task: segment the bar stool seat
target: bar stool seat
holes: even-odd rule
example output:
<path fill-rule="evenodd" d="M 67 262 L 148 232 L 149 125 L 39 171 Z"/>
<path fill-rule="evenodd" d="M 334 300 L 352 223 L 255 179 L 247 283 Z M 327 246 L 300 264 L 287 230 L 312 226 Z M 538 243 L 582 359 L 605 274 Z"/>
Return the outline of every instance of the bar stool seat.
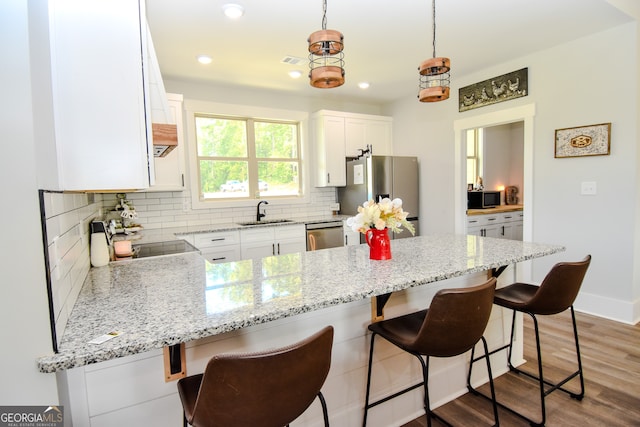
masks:
<path fill-rule="evenodd" d="M 430 410 L 428 384 L 429 357 L 450 357 L 462 354 L 474 347 L 481 340 L 486 353 L 488 351 L 486 341 L 483 336 L 491 311 L 496 282 L 493 277 L 484 284 L 468 288 L 444 289 L 437 292 L 428 309 L 371 324 L 367 328 L 372 332 L 369 358 L 363 426 L 366 426 L 368 410 L 378 405 L 405 393 L 423 386 L 424 390 L 424 404 L 428 426 L 432 425 L 432 417 L 448 423 Z M 369 404 L 374 340 L 377 335 L 417 358 L 421 362 L 423 381 Z M 493 391 L 493 383 L 489 358 L 486 359 L 490 385 Z M 497 407 L 494 399 L 493 409 L 495 425 L 499 426 Z"/>
<path fill-rule="evenodd" d="M 329 426 L 327 407 L 321 389 L 330 369 L 333 338 L 333 326 L 327 326 L 315 334 L 293 345 L 263 352 L 244 354 L 225 354 L 213 356 L 209 361 L 203 374 L 194 375 L 179 380 L 177 385 L 184 412 L 184 426 L 205 427 L 223 426 L 228 427 L 283 427 L 299 417 L 311 404 L 317 395 L 322 406 L 325 427 Z"/>
<path fill-rule="evenodd" d="M 545 397 L 555 390 L 562 390 L 575 399 L 582 400 L 584 393 L 584 382 L 577 327 L 573 305 L 591 261 L 591 256 L 587 255 L 582 261 L 558 263 L 551 269 L 539 286 L 518 282 L 496 290 L 494 297 L 494 304 L 513 310 L 510 340 L 509 344 L 492 351 L 488 355 L 507 349 L 508 353 L 508 364 L 510 371 L 524 375 L 538 382 L 540 398 L 541 421 L 535 421 L 500 403 L 500 406 L 525 419 L 533 426 L 543 426 L 546 421 Z M 536 316 L 541 315 L 553 315 L 566 311 L 568 308 L 571 313 L 577 361 L 577 369 L 565 378 L 556 383 L 544 379 L 542 361 L 539 328 Z M 532 318 L 536 342 L 538 373 L 534 374 L 520 369 L 514 366 L 511 359 L 515 327 L 516 312 L 526 313 Z M 579 376 L 580 390 L 577 394 L 563 387 L 567 382 Z M 470 378 L 474 362 L 486 357 L 482 356 L 476 358 L 472 357 L 468 378 Z M 478 392 L 472 388 L 468 381 L 468 389 L 477 394 Z"/>

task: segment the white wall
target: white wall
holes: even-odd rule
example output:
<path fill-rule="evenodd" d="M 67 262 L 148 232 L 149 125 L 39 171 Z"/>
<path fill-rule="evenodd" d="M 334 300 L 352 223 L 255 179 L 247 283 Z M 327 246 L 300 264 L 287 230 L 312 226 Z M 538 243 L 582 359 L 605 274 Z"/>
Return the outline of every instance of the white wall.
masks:
<path fill-rule="evenodd" d="M 634 270 L 632 276 L 634 285 L 632 290 L 634 302 L 640 300 L 640 191 L 636 191 L 635 196 L 635 226 L 631 233 L 634 237 Z M 640 3 L 636 0 L 607 0 L 608 2 L 635 19 L 637 24 L 640 20 Z M 640 50 L 640 29 L 636 28 L 635 37 L 636 50 L 635 57 L 636 70 L 640 70 L 640 55 L 637 50 Z M 636 104 L 640 106 L 640 84 L 636 83 L 635 90 Z M 636 136 L 640 135 L 640 112 L 636 111 Z M 633 180 L 636 184 L 640 182 L 640 167 L 636 167 Z M 640 319 L 640 304 L 635 303 L 634 319 Z M 636 149 L 635 165 L 640 165 L 640 149 Z M 629 91 L 634 91 L 630 87 Z"/>
<path fill-rule="evenodd" d="M 3 226 L 3 246 L 0 267 L 2 278 L 0 285 L 0 341 L 3 349 L 0 355 L 0 363 L 3 367 L 0 389 L 0 405 L 47 405 L 58 404 L 55 375 L 38 373 L 36 365 L 36 358 L 52 351 L 45 277 L 36 175 L 37 171 L 35 157 L 33 103 L 39 95 L 31 88 L 31 67 L 29 53 L 28 3 L 21 0 L 11 0 L 0 2 L 0 49 L 3 64 L 0 68 L 0 79 L 4 82 L 1 120 L 3 154 L 0 158 L 0 180 L 3 184 L 3 195 L 4 205 L 0 215 Z"/>
<path fill-rule="evenodd" d="M 483 179 L 485 190 L 499 190 L 499 188 L 513 185 L 519 188 L 518 198 L 523 201 L 523 179 L 524 127 L 523 122 L 512 123 L 484 128 Z M 504 204 L 505 193 L 502 192 L 502 203 Z"/>
<path fill-rule="evenodd" d="M 421 165 L 421 227 L 426 232 L 454 232 L 454 144 L 453 121 L 533 103 L 536 108 L 533 155 L 533 185 L 525 191 L 533 191 L 533 241 L 565 244 L 567 252 L 534 262 L 534 278 L 540 281 L 552 264 L 561 260 L 579 260 L 589 252 L 594 258 L 577 303 L 578 309 L 629 322 L 638 321 L 638 279 L 634 264 L 638 264 L 638 242 L 633 240 L 638 224 L 637 200 L 638 196 L 637 168 L 640 164 L 638 153 L 638 48 L 637 23 L 631 23 L 481 71 L 457 80 L 452 72 L 452 98 L 448 101 L 432 104 L 421 104 L 412 99 L 401 100 L 387 108 L 385 113 L 394 116 L 394 153 L 418 155 Z M 457 88 L 525 67 L 529 68 L 529 96 L 458 114 Z M 610 156 L 563 159 L 554 159 L 554 129 L 612 122 L 612 147 Z M 595 196 L 580 196 L 580 184 L 584 181 L 596 181 L 598 192 Z M 593 67 L 594 58 L 607 58 L 607 63 L 615 64 L 615 72 L 604 75 L 601 67 Z"/>

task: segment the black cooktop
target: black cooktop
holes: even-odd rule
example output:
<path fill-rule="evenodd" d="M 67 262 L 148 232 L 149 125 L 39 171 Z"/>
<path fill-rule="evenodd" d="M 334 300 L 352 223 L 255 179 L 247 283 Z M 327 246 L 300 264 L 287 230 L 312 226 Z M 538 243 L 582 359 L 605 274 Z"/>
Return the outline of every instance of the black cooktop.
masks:
<path fill-rule="evenodd" d="M 151 243 L 137 244 L 133 245 L 134 258 L 141 258 L 166 255 L 175 254 L 198 251 L 198 249 L 184 240 L 173 240 L 175 241 L 170 241 Z"/>

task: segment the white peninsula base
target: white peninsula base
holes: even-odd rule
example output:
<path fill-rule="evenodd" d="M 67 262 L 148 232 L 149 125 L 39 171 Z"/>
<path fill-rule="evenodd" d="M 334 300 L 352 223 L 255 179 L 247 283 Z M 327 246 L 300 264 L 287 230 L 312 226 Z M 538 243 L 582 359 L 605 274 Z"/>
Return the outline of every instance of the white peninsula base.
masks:
<path fill-rule="evenodd" d="M 367 327 L 371 320 L 371 304 L 369 298 L 281 319 L 186 343 L 187 375 L 201 373 L 211 355 L 226 352 L 250 352 L 286 345 L 302 339 L 329 324 L 334 325 L 335 333 L 331 371 L 322 390 L 327 402 L 332 426 L 356 426 L 362 423 L 368 352 L 370 337 Z M 139 426 L 175 427 L 182 425 L 182 410 L 175 382 L 164 383 L 162 350 L 159 349 L 125 357 L 57 372 L 61 401 L 67 413 L 68 425 L 100 427 Z M 421 380 L 420 366 L 412 357 L 380 339 L 374 357 L 372 398 L 395 391 Z M 467 392 L 466 378 L 470 353 L 453 358 L 432 360 L 430 377 L 432 408 L 437 407 Z M 476 285 L 487 279 L 485 272 L 445 280 L 396 292 L 390 298 L 385 308 L 385 317 L 391 317 L 425 308 L 438 289 Z M 370 427 L 399 426 L 424 414 L 422 390 L 416 390 L 370 410 Z M 495 306 L 485 335 L 491 349 L 508 342 L 511 314 Z M 292 426 L 322 426 L 322 413 L 317 400 Z M 506 372 L 506 351 L 492 356 L 494 376 Z M 516 266 L 510 266 L 500 275 L 498 287 L 513 282 L 516 277 Z M 518 322 L 514 360 L 522 360 L 521 320 Z M 474 384 L 486 383 L 486 373 L 478 363 L 474 370 Z"/>

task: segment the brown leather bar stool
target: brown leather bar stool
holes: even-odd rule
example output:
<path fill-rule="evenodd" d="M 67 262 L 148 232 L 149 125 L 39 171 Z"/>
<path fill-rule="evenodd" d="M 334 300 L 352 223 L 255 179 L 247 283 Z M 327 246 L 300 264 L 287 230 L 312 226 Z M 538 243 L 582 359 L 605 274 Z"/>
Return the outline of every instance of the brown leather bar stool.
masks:
<path fill-rule="evenodd" d="M 178 381 L 178 389 L 184 412 L 184 426 L 205 427 L 215 426 L 234 427 L 281 427 L 287 425 L 302 414 L 318 395 L 322 406 L 325 426 L 329 426 L 326 403 L 320 390 L 329 372 L 333 339 L 333 326 L 327 326 L 315 334 L 293 345 L 264 352 L 245 354 L 225 354 L 213 356 L 209 361 L 203 374 L 187 377 Z"/>
<path fill-rule="evenodd" d="M 430 410 L 428 385 L 429 357 L 450 357 L 462 354 L 473 348 L 478 341 L 482 340 L 485 352 L 488 352 L 486 341 L 483 336 L 492 308 L 496 279 L 492 278 L 482 285 L 467 288 L 443 289 L 436 293 L 429 308 L 418 312 L 370 324 L 368 328 L 372 332 L 369 359 L 363 426 L 366 426 L 368 409 L 424 385 L 424 404 L 428 426 L 431 426 L 432 418 L 437 418 L 444 422 L 448 423 Z M 369 404 L 374 340 L 377 335 L 417 358 L 422 366 L 423 381 Z M 492 391 L 495 426 L 499 425 L 497 407 L 493 390 L 493 383 L 489 358 L 486 358 L 490 385 Z"/>
<path fill-rule="evenodd" d="M 582 400 L 584 393 L 584 382 L 577 328 L 573 304 L 578 293 L 591 260 L 591 256 L 587 255 L 585 259 L 579 262 L 565 262 L 556 264 L 549 272 L 539 286 L 523 283 L 515 283 L 499 289 L 495 291 L 494 304 L 513 310 L 511 333 L 509 344 L 491 351 L 489 355 L 508 348 L 508 364 L 510 371 L 522 374 L 537 381 L 539 386 L 540 395 L 541 421 L 537 422 L 532 420 L 504 405 L 499 405 L 526 420 L 533 426 L 543 426 L 546 421 L 545 397 L 555 390 L 561 390 L 567 393 L 574 399 Z M 569 308 L 571 312 L 577 359 L 577 370 L 556 384 L 544 379 L 538 322 L 536 316 L 557 314 L 566 311 Z M 513 365 L 511 360 L 516 312 L 522 312 L 528 314 L 533 320 L 536 343 L 538 371 L 537 375 L 518 369 Z M 575 393 L 563 388 L 566 383 L 578 376 L 580 381 L 580 393 Z M 471 392 L 478 393 L 469 383 L 472 367 L 474 362 L 486 357 L 486 355 L 476 358 L 472 357 L 468 379 L 468 387 Z"/>

